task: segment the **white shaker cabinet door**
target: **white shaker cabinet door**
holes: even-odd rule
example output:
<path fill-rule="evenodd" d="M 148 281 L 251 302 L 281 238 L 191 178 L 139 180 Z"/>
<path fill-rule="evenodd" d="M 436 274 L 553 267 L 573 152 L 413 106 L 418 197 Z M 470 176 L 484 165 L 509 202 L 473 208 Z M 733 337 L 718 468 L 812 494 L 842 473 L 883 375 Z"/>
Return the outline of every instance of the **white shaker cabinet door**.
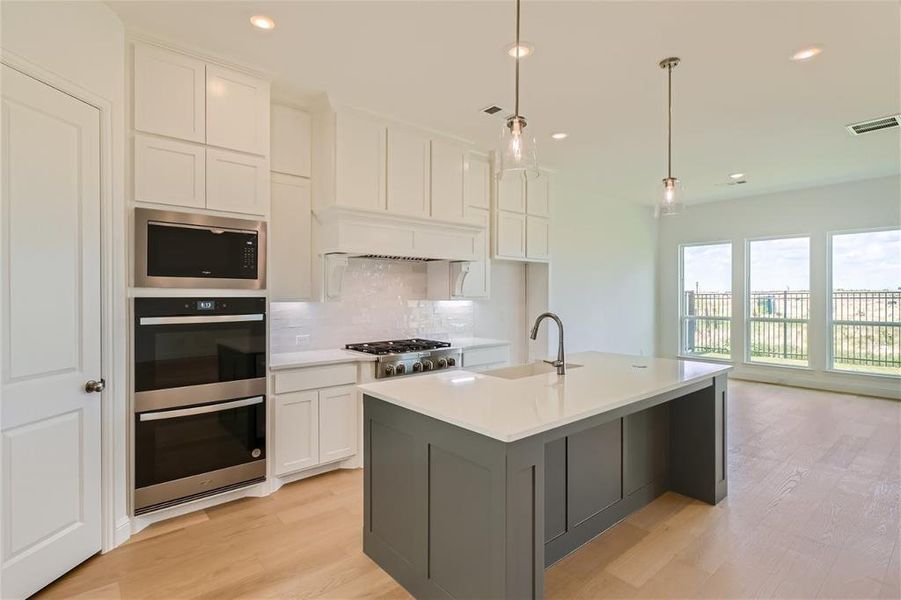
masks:
<path fill-rule="evenodd" d="M 204 146 L 138 134 L 135 138 L 134 169 L 134 201 L 201 208 L 205 207 L 205 186 L 206 152 Z"/>
<path fill-rule="evenodd" d="M 460 145 L 444 140 L 433 139 L 431 143 L 430 196 L 431 215 L 436 218 L 452 220 L 462 220 L 464 216 L 464 150 Z"/>
<path fill-rule="evenodd" d="M 356 387 L 352 385 L 325 389 L 319 391 L 319 422 L 320 434 L 319 445 L 320 462 L 328 462 L 354 455 L 357 451 L 358 427 L 358 404 Z"/>
<path fill-rule="evenodd" d="M 387 206 L 388 212 L 400 215 L 427 216 L 429 212 L 429 176 L 430 146 L 429 139 L 419 131 L 402 127 L 391 127 L 387 133 Z"/>
<path fill-rule="evenodd" d="M 337 205 L 370 210 L 385 210 L 385 140 L 386 132 L 384 124 L 373 118 L 350 111 L 336 114 L 335 165 L 335 195 Z"/>
<path fill-rule="evenodd" d="M 541 217 L 527 216 L 526 249 L 526 255 L 528 259 L 546 260 L 550 258 L 549 235 L 549 220 Z"/>
<path fill-rule="evenodd" d="M 496 255 L 500 258 L 524 258 L 526 254 L 526 215 L 501 210 L 496 212 Z"/>
<path fill-rule="evenodd" d="M 256 215 L 265 215 L 268 211 L 270 187 L 269 183 L 270 177 L 267 160 L 262 157 L 215 149 L 207 147 L 206 190 L 206 206 L 210 209 Z"/>
<path fill-rule="evenodd" d="M 269 257 L 268 286 L 271 301 L 290 301 L 307 300 L 311 298 L 311 193 L 309 180 L 273 172 L 271 180 L 271 203 L 268 235 Z"/>
<path fill-rule="evenodd" d="M 274 421 L 275 435 L 275 475 L 283 475 L 319 464 L 319 396 L 316 390 L 275 395 Z"/>
<path fill-rule="evenodd" d="M 521 174 L 516 172 L 506 174 L 497 180 L 497 208 L 501 210 L 512 212 L 521 213 L 525 213 L 525 186 L 523 178 Z"/>
<path fill-rule="evenodd" d="M 311 149 L 312 129 L 311 118 L 309 114 L 301 110 L 286 106 L 273 104 L 270 113 L 270 170 L 275 172 L 304 177 L 311 177 Z"/>
<path fill-rule="evenodd" d="M 134 44 L 134 127 L 138 130 L 203 143 L 206 135 L 205 104 L 205 65 L 202 61 L 157 47 L 143 44 Z"/>
<path fill-rule="evenodd" d="M 540 177 L 530 180 L 526 182 L 527 196 L 527 214 L 540 217 L 549 217 L 549 177 L 543 173 Z"/>
<path fill-rule="evenodd" d="M 206 68 L 206 141 L 209 145 L 262 155 L 269 155 L 269 84 L 265 81 L 230 69 L 209 65 Z"/>
<path fill-rule="evenodd" d="M 464 197 L 466 206 L 481 209 L 490 209 L 490 176 L 491 166 L 488 159 L 472 155 L 467 155 L 464 161 Z"/>

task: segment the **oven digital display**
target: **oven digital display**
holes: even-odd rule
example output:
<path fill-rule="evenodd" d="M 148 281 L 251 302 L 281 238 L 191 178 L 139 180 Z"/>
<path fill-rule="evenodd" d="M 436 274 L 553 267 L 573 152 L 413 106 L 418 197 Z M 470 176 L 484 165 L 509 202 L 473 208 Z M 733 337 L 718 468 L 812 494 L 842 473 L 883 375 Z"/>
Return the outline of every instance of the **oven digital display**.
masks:
<path fill-rule="evenodd" d="M 216 300 L 198 300 L 196 304 L 197 310 L 208 311 L 216 309 Z"/>

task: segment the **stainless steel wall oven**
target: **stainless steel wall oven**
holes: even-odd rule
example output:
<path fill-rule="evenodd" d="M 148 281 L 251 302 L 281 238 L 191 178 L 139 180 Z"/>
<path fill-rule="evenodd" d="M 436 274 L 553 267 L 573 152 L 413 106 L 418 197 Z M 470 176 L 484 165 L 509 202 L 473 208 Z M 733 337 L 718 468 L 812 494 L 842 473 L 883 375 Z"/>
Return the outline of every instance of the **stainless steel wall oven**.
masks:
<path fill-rule="evenodd" d="M 241 298 L 136 298 L 134 308 L 134 456 L 134 513 L 139 514 L 195 498 L 264 480 L 266 473 L 266 298 Z"/>

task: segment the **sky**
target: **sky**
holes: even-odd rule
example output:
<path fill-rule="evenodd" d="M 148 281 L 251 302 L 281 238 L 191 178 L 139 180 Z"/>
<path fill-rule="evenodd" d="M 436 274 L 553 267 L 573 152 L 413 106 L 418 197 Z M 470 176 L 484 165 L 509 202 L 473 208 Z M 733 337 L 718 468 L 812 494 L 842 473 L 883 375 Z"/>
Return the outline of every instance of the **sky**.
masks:
<path fill-rule="evenodd" d="M 838 289 L 901 289 L 901 230 L 834 235 L 833 240 L 833 288 Z M 750 241 L 751 289 L 759 291 L 790 290 L 809 290 L 809 242 L 808 237 Z M 727 291 L 731 289 L 731 243 L 714 245 L 685 246 L 683 259 L 684 289 L 697 289 L 701 291 Z"/>

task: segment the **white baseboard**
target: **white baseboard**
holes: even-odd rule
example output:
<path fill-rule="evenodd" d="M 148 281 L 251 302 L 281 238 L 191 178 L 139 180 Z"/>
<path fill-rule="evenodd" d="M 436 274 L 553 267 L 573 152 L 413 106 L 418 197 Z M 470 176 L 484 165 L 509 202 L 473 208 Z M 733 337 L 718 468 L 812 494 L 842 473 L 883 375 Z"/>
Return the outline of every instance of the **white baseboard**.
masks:
<path fill-rule="evenodd" d="M 818 371 L 795 371 L 785 368 L 750 367 L 741 365 L 736 367 L 728 376 L 733 379 L 752 381 L 850 394 L 901 400 L 901 381 L 894 378 Z"/>
<path fill-rule="evenodd" d="M 186 514 L 215 506 L 234 500 L 246 497 L 262 497 L 271 493 L 266 481 L 243 488 L 229 491 L 207 497 L 198 499 L 174 506 L 149 513 L 132 517 L 131 522 L 131 535 L 135 534 L 152 524 Z"/>
<path fill-rule="evenodd" d="M 109 551 L 121 545 L 127 541 L 132 534 L 131 527 L 131 521 L 129 517 L 125 516 L 117 521 L 114 532 L 113 547 L 105 550 L 104 553 Z"/>

